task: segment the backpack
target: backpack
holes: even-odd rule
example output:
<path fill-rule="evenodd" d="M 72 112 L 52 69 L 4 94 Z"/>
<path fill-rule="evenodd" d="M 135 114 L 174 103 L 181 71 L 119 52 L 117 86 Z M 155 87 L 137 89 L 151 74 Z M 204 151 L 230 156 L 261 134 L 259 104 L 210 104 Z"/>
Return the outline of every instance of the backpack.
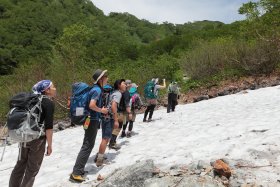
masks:
<path fill-rule="evenodd" d="M 138 94 L 136 92 L 131 98 L 131 108 L 134 109 L 140 109 L 141 107 L 140 99 Z"/>
<path fill-rule="evenodd" d="M 90 115 L 89 108 L 89 94 L 90 90 L 94 87 L 92 87 L 85 83 L 81 82 L 77 82 L 72 85 L 72 95 L 70 98 L 70 113 L 71 123 L 75 124 L 76 125 L 83 125 L 88 115 L 89 116 Z"/>
<path fill-rule="evenodd" d="M 37 94 L 32 93 L 28 93 L 22 92 L 12 97 L 9 103 L 10 107 L 10 110 L 7 116 L 8 135 L 13 141 L 21 143 L 28 142 L 33 141 L 31 140 L 37 139 L 44 134 L 44 124 L 39 123 L 42 110 L 41 106 L 42 100 L 45 96 Z"/>
<path fill-rule="evenodd" d="M 129 98 L 127 98 L 126 99 L 128 99 L 129 102 L 130 101 L 130 96 L 129 92 L 127 91 L 126 91 L 122 93 L 122 96 L 120 102 L 118 106 L 118 111 L 123 112 L 127 111 L 126 110 L 126 105 L 127 107 L 126 102 L 126 101 L 125 98 L 126 97 L 129 97 Z"/>
<path fill-rule="evenodd" d="M 110 97 L 113 92 L 113 90 L 112 86 L 111 86 L 108 84 L 103 87 L 102 102 L 102 106 L 106 107 L 109 106 L 110 101 Z"/>
<path fill-rule="evenodd" d="M 178 86 L 175 84 L 171 84 L 169 87 L 169 93 L 176 93 L 174 94 L 178 93 Z"/>
<path fill-rule="evenodd" d="M 152 81 L 148 81 L 144 88 L 144 97 L 148 99 L 155 99 L 157 98 L 155 94 L 155 83 Z"/>

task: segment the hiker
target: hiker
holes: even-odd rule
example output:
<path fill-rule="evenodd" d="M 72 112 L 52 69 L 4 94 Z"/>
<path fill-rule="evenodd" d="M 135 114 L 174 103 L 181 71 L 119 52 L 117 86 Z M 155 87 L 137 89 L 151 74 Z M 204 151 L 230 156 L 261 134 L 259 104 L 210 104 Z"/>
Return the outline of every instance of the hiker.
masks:
<path fill-rule="evenodd" d="M 120 147 L 116 142 L 117 137 L 122 128 L 123 124 L 126 124 L 126 121 L 130 120 L 132 117 L 130 106 L 130 94 L 128 90 L 130 89 L 131 85 L 131 80 L 125 80 L 125 82 L 120 82 L 123 84 L 125 84 L 126 88 L 122 93 L 122 96 L 120 102 L 118 106 L 119 124 L 119 128 L 114 129 L 112 135 L 112 137 L 110 141 L 109 147 L 116 150 L 120 149 Z"/>
<path fill-rule="evenodd" d="M 126 89 L 125 80 L 123 79 L 119 79 L 121 80 L 116 80 L 114 84 L 114 92 L 109 96 L 108 103 L 106 103 L 108 108 L 110 112 L 106 115 L 103 115 L 102 122 L 102 141 L 100 145 L 98 155 L 97 153 L 95 160 L 97 168 L 98 167 L 103 165 L 105 159 L 106 159 L 104 155 L 106 148 L 106 147 L 110 140 L 112 136 L 113 129 L 118 129 L 119 127 L 118 111 L 118 106 L 120 102 L 122 95 L 122 91 L 123 93 Z"/>
<path fill-rule="evenodd" d="M 177 99 L 179 99 L 179 90 L 177 82 L 173 81 L 169 84 L 168 89 L 168 100 L 167 113 L 169 113 L 171 109 L 172 112 L 176 111 L 175 110 L 175 108 L 178 103 Z"/>
<path fill-rule="evenodd" d="M 90 91 L 89 92 L 88 101 L 89 99 L 90 119 L 89 125 L 85 130 L 84 138 L 83 140 L 83 144 L 77 157 L 73 170 L 72 174 L 70 176 L 70 181 L 77 182 L 81 182 L 85 181 L 85 177 L 84 176 L 85 172 L 84 169 L 95 143 L 97 133 L 101 116 L 101 112 L 102 114 L 106 114 L 108 113 L 108 109 L 104 107 L 102 107 L 102 98 L 103 86 L 107 84 L 108 79 L 106 74 L 107 70 L 101 71 L 103 70 L 97 69 L 94 73 L 92 77 L 94 81 L 94 85 Z"/>
<path fill-rule="evenodd" d="M 140 96 L 137 92 L 137 90 L 138 86 L 134 83 L 132 83 L 130 88 L 129 91 L 131 97 L 130 102 L 130 104 L 132 116 L 131 120 L 127 121 L 125 125 L 123 125 L 123 129 L 122 132 L 121 137 L 123 137 L 127 136 L 128 138 L 131 137 L 131 133 L 133 128 L 133 123 L 135 122 L 136 116 L 136 110 L 140 110 L 142 108 L 143 104 L 143 103 Z M 125 132 L 128 124 L 129 124 L 128 130 L 127 133 Z"/>
<path fill-rule="evenodd" d="M 159 79 L 158 78 L 154 78 L 146 84 L 144 92 L 145 93 L 145 97 L 147 101 L 147 107 L 144 114 L 143 122 L 148 122 L 152 121 L 152 116 L 157 103 L 158 94 L 158 90 L 166 88 L 165 78 L 164 80 L 163 78 L 163 85 L 159 85 L 158 83 Z M 148 120 L 146 120 L 146 119 L 149 113 L 149 117 Z"/>
<path fill-rule="evenodd" d="M 42 80 L 37 83 L 33 86 L 32 91 L 36 94 L 41 94 L 47 97 L 42 98 L 41 106 L 42 110 L 40 119 L 38 123 L 44 124 L 45 134 L 41 136 L 37 139 L 35 139 L 29 142 L 20 144 L 20 157 L 15 166 L 11 174 L 9 183 L 9 187 L 29 187 L 33 186 L 34 181 L 37 174 L 38 173 L 42 163 L 45 151 L 46 141 L 47 143 L 47 147 L 46 156 L 50 156 L 52 152 L 53 123 L 54 113 L 54 107 L 55 109 L 54 103 L 52 99 L 56 94 L 56 89 L 52 81 L 48 80 Z"/>

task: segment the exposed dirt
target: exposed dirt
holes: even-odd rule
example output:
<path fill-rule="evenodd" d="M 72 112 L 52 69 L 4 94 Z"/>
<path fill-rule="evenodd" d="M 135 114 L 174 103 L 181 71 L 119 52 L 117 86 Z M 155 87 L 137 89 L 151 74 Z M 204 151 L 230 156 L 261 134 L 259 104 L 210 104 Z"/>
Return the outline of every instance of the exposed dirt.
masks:
<path fill-rule="evenodd" d="M 238 79 L 235 79 L 223 81 L 218 85 L 212 85 L 207 87 L 203 87 L 192 90 L 189 90 L 187 93 L 181 94 L 181 97 L 179 101 L 180 104 L 191 103 L 213 98 L 226 95 L 237 93 L 244 90 L 249 90 L 247 89 L 253 90 L 266 87 L 276 86 L 280 84 L 280 73 L 274 73 L 270 75 L 252 76 L 246 77 L 242 77 Z"/>

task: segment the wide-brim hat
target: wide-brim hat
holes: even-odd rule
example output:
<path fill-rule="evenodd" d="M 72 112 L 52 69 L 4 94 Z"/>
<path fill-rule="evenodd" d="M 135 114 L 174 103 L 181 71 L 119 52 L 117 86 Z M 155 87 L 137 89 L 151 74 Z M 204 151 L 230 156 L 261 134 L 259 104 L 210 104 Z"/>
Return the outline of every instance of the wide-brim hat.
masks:
<path fill-rule="evenodd" d="M 105 70 L 97 69 L 94 73 L 92 77 L 93 78 L 95 82 L 93 83 L 95 84 L 104 76 L 107 71 L 108 70 Z"/>

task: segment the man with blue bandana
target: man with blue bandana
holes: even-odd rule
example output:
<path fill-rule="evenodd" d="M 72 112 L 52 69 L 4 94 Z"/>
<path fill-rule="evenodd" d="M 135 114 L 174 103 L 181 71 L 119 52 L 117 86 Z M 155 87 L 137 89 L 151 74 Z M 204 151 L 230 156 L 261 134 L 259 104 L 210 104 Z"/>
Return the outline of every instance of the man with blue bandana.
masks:
<path fill-rule="evenodd" d="M 33 86 L 32 91 L 37 94 L 45 95 L 47 97 L 43 97 L 41 105 L 42 109 L 41 115 L 39 123 L 44 124 L 45 134 L 37 139 L 27 142 L 25 146 L 21 144 L 21 156 L 13 170 L 11 174 L 9 183 L 9 187 L 29 187 L 33 186 L 34 181 L 37 174 L 38 173 L 42 163 L 45 151 L 45 146 L 47 141 L 47 149 L 46 156 L 51 155 L 52 151 L 53 122 L 54 112 L 54 104 L 52 99 L 56 94 L 56 89 L 53 83 L 49 80 L 42 80 L 37 83 Z"/>

